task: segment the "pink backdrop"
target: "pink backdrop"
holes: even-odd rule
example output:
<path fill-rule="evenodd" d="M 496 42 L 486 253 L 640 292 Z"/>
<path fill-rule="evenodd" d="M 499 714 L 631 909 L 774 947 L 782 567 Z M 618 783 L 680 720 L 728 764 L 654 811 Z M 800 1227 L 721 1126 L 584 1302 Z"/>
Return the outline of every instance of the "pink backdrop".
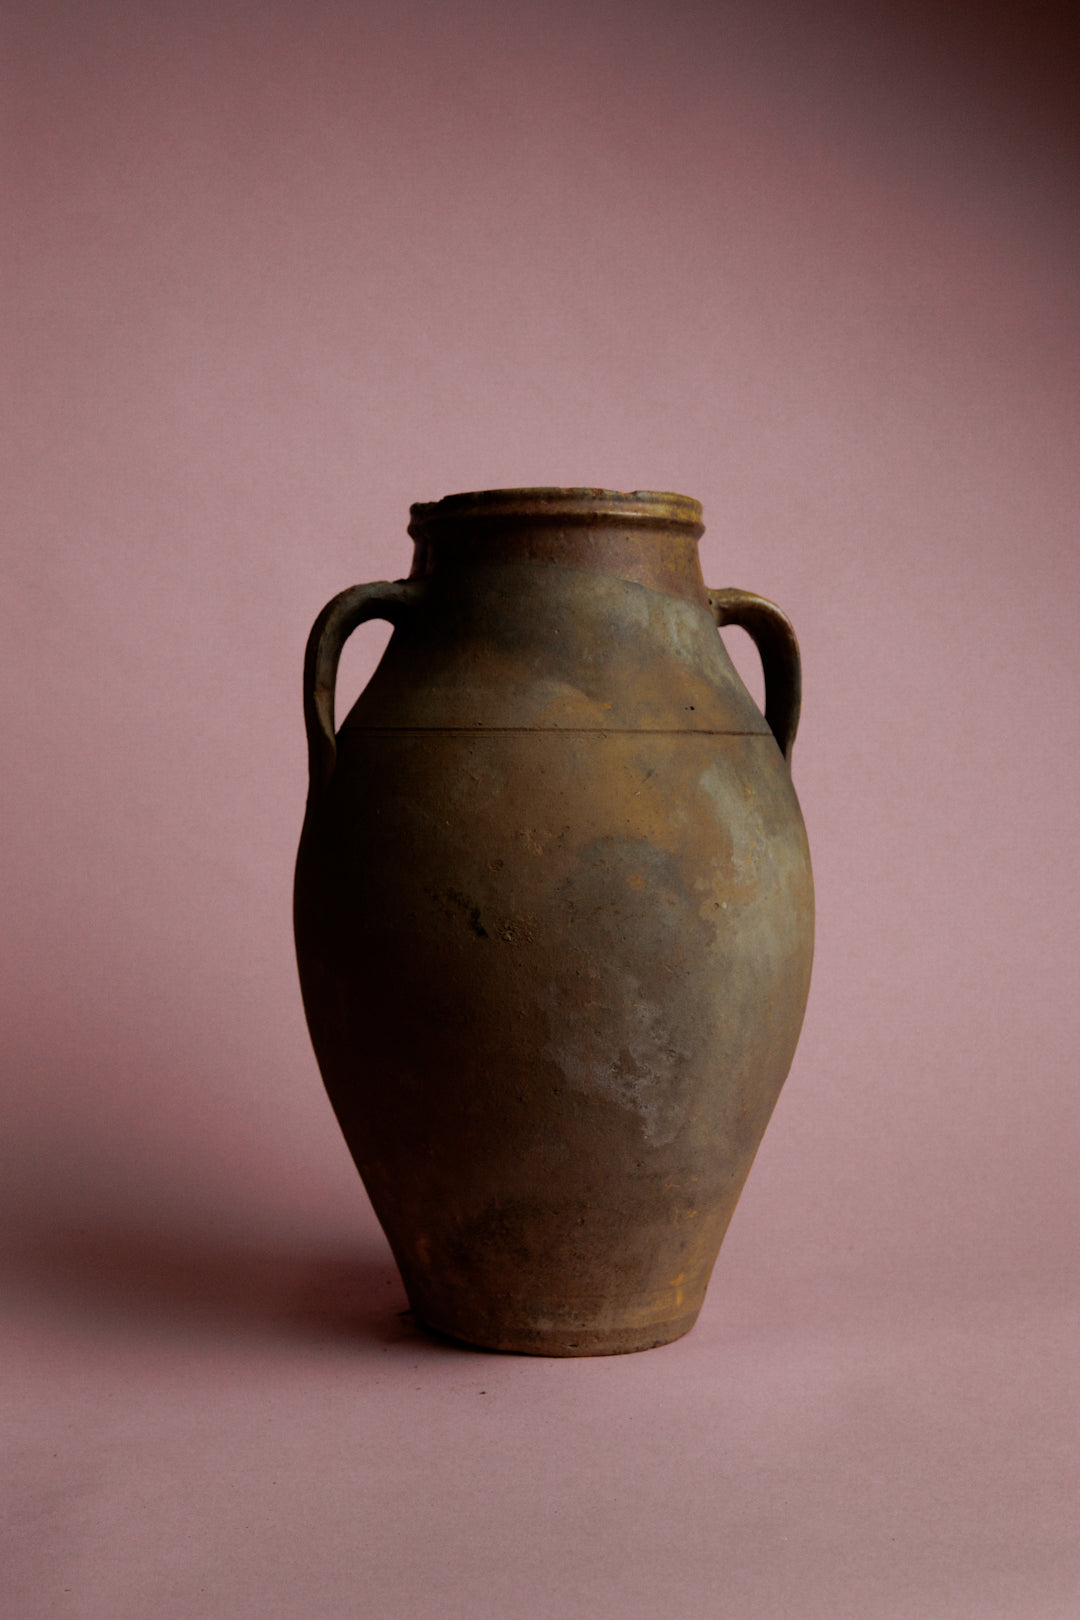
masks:
<path fill-rule="evenodd" d="M 234 1617 L 759 1620 L 1073 1620 L 1080 1610 L 1077 1504 L 1077 817 L 1078 387 L 1076 31 L 1063 6 L 519 3 L 17 0 L 7 14 L 5 209 L 8 410 L 2 648 L 6 676 L 3 987 L 8 1575 L 16 1620 Z M 820 942 L 804 1039 L 693 1334 L 661 1352 L 581 1363 L 494 1357 L 431 1343 L 400 1318 L 401 1290 L 325 1100 L 303 1026 L 290 934 L 291 867 L 305 790 L 298 668 L 310 619 L 344 585 L 408 569 L 407 504 L 458 490 L 534 483 L 675 489 L 704 501 L 706 578 L 775 596 L 803 640 L 806 700 L 794 767 L 816 861 Z M 342 697 L 362 685 L 385 633 L 367 628 L 346 655 Z"/>

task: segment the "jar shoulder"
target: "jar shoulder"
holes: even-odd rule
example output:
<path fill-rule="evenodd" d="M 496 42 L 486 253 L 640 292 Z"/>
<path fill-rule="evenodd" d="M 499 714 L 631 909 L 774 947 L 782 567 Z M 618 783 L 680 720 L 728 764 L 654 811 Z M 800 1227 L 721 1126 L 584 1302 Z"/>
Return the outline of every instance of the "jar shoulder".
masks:
<path fill-rule="evenodd" d="M 381 663 L 341 728 L 632 730 L 767 734 L 768 726 L 734 669 L 708 608 L 627 580 L 549 564 L 520 564 L 468 570 L 450 581 L 432 581 L 416 607 L 395 630 Z"/>

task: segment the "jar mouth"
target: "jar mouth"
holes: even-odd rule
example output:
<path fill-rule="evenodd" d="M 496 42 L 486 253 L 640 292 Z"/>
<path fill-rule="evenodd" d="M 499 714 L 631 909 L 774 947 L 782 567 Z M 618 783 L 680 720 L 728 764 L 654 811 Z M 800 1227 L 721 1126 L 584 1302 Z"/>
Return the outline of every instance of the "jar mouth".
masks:
<path fill-rule="evenodd" d="M 490 521 L 537 526 L 589 525 L 614 521 L 627 526 L 683 530 L 696 540 L 704 531 L 702 505 L 695 499 L 677 493 L 640 490 L 627 493 L 601 488 L 569 487 L 535 487 L 468 492 L 449 495 L 438 501 L 412 504 L 408 531 L 414 539 L 428 536 L 435 527 L 485 524 Z"/>

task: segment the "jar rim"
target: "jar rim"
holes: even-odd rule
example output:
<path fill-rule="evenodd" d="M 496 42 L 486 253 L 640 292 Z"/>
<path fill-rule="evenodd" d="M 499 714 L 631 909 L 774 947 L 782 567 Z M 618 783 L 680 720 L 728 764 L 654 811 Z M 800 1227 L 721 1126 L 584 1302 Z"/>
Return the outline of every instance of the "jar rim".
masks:
<path fill-rule="evenodd" d="M 464 520 L 498 519 L 503 522 L 590 524 L 612 519 L 637 525 L 692 527 L 698 537 L 703 531 L 702 506 L 696 499 L 672 492 L 641 490 L 625 492 L 595 487 L 555 487 L 539 486 L 454 493 L 434 502 L 414 503 L 410 509 L 410 535 L 448 520 L 456 525 Z"/>

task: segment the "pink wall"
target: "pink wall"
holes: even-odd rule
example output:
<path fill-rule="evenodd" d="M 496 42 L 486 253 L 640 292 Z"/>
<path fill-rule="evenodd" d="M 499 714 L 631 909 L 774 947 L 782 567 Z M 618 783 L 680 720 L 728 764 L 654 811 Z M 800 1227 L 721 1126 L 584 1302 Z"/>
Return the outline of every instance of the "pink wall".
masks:
<path fill-rule="evenodd" d="M 794 767 L 815 854 L 820 920 L 816 974 L 804 1039 L 716 1277 L 746 1311 L 819 1318 L 879 1291 L 1055 1296 L 1074 1266 L 1077 1196 L 1078 405 L 1076 52 L 1061 9 L 760 5 L 327 3 L 35 3 L 8 13 L 6 534 L 0 648 L 6 674 L 3 982 L 7 1196 L 27 1229 L 202 1230 L 346 1245 L 368 1218 L 308 1047 L 291 953 L 290 874 L 305 788 L 298 668 L 310 619 L 336 589 L 407 569 L 407 504 L 458 490 L 541 483 L 680 490 L 704 501 L 706 578 L 775 596 L 803 639 L 807 698 Z M 374 661 L 380 632 L 362 631 L 342 677 L 355 690 Z"/>

